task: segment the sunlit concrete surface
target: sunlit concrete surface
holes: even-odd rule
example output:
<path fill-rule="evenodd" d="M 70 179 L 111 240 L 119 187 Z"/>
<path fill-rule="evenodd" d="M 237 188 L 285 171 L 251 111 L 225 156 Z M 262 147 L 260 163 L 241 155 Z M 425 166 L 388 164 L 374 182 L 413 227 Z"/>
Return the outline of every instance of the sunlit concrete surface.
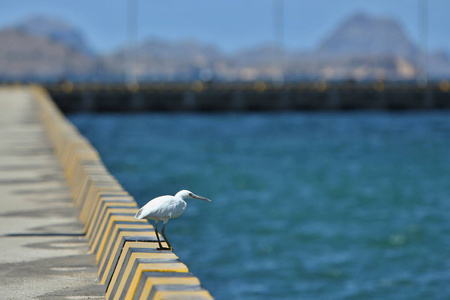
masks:
<path fill-rule="evenodd" d="M 27 88 L 0 88 L 0 273 L 0 291 L 1 299 L 104 299 L 104 288 L 97 279 L 97 269 L 94 256 L 89 254 L 87 242 L 83 236 L 81 223 L 78 222 L 76 212 L 71 203 L 69 192 L 58 161 L 40 123 L 36 104 Z"/>

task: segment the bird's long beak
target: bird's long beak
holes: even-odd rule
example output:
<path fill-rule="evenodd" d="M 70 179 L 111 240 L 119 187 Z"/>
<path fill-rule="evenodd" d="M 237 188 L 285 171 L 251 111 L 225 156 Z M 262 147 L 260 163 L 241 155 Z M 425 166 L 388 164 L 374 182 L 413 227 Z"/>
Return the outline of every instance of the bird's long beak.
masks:
<path fill-rule="evenodd" d="M 203 197 L 193 194 L 192 197 L 193 198 L 202 200 L 207 201 L 212 201 L 210 199 Z"/>

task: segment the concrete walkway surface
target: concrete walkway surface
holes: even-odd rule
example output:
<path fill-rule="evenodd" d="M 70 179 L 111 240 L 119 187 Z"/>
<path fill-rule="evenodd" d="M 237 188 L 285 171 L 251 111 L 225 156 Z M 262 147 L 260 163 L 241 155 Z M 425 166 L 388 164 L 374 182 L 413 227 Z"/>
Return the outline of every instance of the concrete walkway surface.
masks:
<path fill-rule="evenodd" d="M 82 226 L 78 221 L 76 212 L 58 160 L 39 120 L 38 109 L 31 92 L 25 88 L 0 88 L 0 254 L 0 299 L 104 299 L 104 286 L 100 284 L 97 278 L 97 268 L 94 256 L 88 253 L 88 244 L 83 235 Z"/>

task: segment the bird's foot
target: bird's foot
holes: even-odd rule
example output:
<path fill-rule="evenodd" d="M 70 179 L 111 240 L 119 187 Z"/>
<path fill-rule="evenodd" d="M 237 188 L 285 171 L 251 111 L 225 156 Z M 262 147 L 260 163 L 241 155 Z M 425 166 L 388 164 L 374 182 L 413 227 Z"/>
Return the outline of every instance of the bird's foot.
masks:
<path fill-rule="evenodd" d="M 171 247 L 159 247 L 155 249 L 158 250 L 168 250 L 172 251 L 174 249 Z"/>

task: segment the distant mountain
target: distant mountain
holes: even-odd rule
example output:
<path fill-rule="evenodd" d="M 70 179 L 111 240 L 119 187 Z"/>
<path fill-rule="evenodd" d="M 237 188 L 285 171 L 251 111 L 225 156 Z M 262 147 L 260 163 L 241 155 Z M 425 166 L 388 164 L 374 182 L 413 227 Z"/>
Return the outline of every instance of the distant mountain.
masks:
<path fill-rule="evenodd" d="M 81 31 L 65 21 L 60 19 L 48 16 L 37 15 L 35 16 L 31 16 L 14 26 L 13 28 L 32 36 L 41 37 L 49 39 L 53 41 L 61 43 L 85 55 L 91 56 L 95 53 L 89 44 Z"/>
<path fill-rule="evenodd" d="M 384 56 L 389 55 L 400 56 L 407 59 L 412 60 L 416 59 L 419 51 L 417 47 L 406 34 L 404 30 L 397 20 L 389 17 L 379 17 L 360 12 L 350 15 L 347 19 L 346 19 L 321 42 L 319 44 L 316 50 L 318 54 L 333 56 Z"/>
<path fill-rule="evenodd" d="M 363 13 L 354 13 L 344 20 L 311 51 L 287 49 L 284 51 L 270 43 L 259 45 L 231 53 L 226 53 L 216 46 L 194 40 L 171 41 L 163 38 L 147 38 L 135 49 L 124 47 L 110 53 L 95 54 L 81 31 L 74 26 L 58 19 L 40 16 L 29 18 L 15 25 L 0 31 L 0 78 L 18 80 L 26 79 L 59 80 L 65 79 L 98 80 L 121 80 L 129 67 L 128 60 L 138 52 L 138 60 L 136 70 L 139 80 L 222 80 L 226 81 L 279 80 L 284 77 L 288 80 L 303 80 L 307 79 L 322 80 L 413 80 L 421 69 L 419 48 L 407 35 L 400 24 L 394 18 L 374 16 Z M 433 78 L 444 78 L 450 76 L 450 63 L 448 55 L 443 51 L 427 55 L 429 75 Z"/>
<path fill-rule="evenodd" d="M 151 38 L 141 43 L 136 51 L 136 49 L 123 48 L 109 54 L 103 56 L 102 61 L 106 71 L 116 74 L 124 73 L 127 66 L 127 57 L 135 53 L 139 53 L 139 60 L 137 68 L 137 72 L 139 76 L 151 79 L 170 80 L 170 79 L 187 80 L 199 77 L 202 70 L 213 69 L 215 64 L 220 64 L 224 57 L 220 50 L 215 46 L 193 40 L 171 41 L 159 38 Z"/>
<path fill-rule="evenodd" d="M 375 16 L 361 12 L 357 12 L 345 19 L 323 40 L 316 47 L 312 58 L 316 60 L 329 63 L 327 69 L 336 71 L 328 74 L 334 74 L 331 78 L 341 77 L 343 73 L 352 74 L 360 74 L 349 76 L 356 79 L 377 78 L 404 79 L 412 79 L 422 70 L 422 59 L 420 47 L 414 43 L 397 20 L 391 17 Z M 448 56 L 442 51 L 429 51 L 426 56 L 429 78 L 436 78 L 448 77 L 450 73 L 450 62 Z M 369 62 L 379 62 L 374 64 Z"/>
<path fill-rule="evenodd" d="M 5 29 L 0 32 L 0 78 L 16 80 L 32 79 L 35 80 L 54 80 L 60 78 L 79 76 L 84 76 L 91 73 L 95 67 L 95 61 L 90 57 L 60 42 L 37 36 L 30 35 L 20 30 L 14 29 Z"/>

